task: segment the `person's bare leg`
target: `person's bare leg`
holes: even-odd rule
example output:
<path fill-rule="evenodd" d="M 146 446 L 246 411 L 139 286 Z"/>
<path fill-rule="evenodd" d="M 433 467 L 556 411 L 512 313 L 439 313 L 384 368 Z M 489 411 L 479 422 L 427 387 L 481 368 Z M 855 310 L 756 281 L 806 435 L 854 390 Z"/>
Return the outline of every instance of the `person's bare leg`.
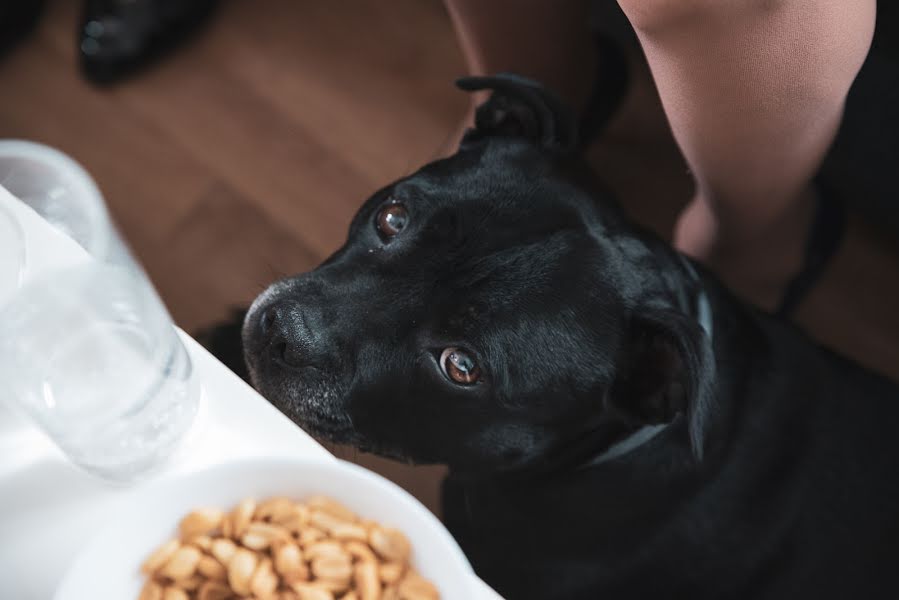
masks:
<path fill-rule="evenodd" d="M 876 0 L 618 0 L 640 37 L 674 134 L 697 182 L 696 197 L 682 214 L 675 233 L 676 245 L 682 250 L 709 263 L 736 291 L 770 309 L 777 304 L 784 285 L 799 269 L 816 198 L 808 186 L 835 135 L 849 88 L 869 49 L 875 20 Z"/>
<path fill-rule="evenodd" d="M 582 110 L 592 89 L 597 60 L 589 26 L 589 3 L 584 0 L 444 0 L 455 29 L 470 75 L 485 75 L 505 71 L 514 72 L 541 82 L 557 93 L 575 110 Z M 465 123 L 471 124 L 474 106 L 484 100 L 483 96 L 472 98 L 471 110 Z M 458 136 L 452 141 L 453 145 L 458 141 Z"/>

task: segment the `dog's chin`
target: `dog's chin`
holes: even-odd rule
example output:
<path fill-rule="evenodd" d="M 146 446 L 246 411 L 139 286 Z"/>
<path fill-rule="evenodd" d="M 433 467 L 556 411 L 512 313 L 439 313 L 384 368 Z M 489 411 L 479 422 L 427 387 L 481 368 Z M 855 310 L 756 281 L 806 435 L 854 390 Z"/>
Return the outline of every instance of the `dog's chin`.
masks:
<path fill-rule="evenodd" d="M 247 359 L 251 380 L 254 386 L 272 405 L 306 431 L 317 438 L 336 443 L 352 444 L 356 441 L 352 420 L 343 407 L 346 395 L 338 377 L 331 376 L 315 368 L 308 368 L 297 371 L 275 364 L 260 364 Z"/>

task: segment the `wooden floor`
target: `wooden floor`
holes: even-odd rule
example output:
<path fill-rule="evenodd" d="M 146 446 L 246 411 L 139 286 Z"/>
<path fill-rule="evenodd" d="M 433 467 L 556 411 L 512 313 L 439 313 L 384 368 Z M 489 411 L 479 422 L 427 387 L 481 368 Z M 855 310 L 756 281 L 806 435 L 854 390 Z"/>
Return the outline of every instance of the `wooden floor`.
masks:
<path fill-rule="evenodd" d="M 465 111 L 466 99 L 451 84 L 465 70 L 440 0 L 357 0 L 337 3 L 302 0 L 229 1 L 201 39 L 146 75 L 112 90 L 98 91 L 83 83 L 77 75 L 74 41 L 79 2 L 60 0 L 52 4 L 35 36 L 0 64 L 0 137 L 25 138 L 47 143 L 69 153 L 94 175 L 125 235 L 159 289 L 177 322 L 189 331 L 223 318 L 230 306 L 244 306 L 275 277 L 311 268 L 341 244 L 351 216 L 371 191 L 432 158 L 454 132 Z M 899 253 L 895 244 L 877 237 L 863 224 L 854 219 L 850 237 L 827 276 L 800 311 L 799 319 L 818 339 L 899 380 Z M 591 153 L 592 161 L 636 217 L 664 233 L 690 192 L 690 183 L 644 69 L 612 130 Z M 436 469 L 417 469 L 342 452 L 389 475 L 434 506 Z"/>

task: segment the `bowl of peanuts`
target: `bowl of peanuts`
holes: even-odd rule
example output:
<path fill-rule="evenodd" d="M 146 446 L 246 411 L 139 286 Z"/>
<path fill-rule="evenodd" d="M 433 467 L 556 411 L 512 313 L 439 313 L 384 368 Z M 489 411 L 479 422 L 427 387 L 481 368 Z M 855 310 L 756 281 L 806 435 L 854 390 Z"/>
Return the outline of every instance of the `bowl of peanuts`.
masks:
<path fill-rule="evenodd" d="M 286 459 L 256 459 L 230 463 L 146 485 L 132 492 L 120 513 L 111 516 L 108 525 L 83 549 L 58 588 L 54 600 L 235 600 L 243 598 L 262 600 L 468 600 L 480 597 L 474 573 L 460 548 L 436 517 L 408 493 L 382 477 L 356 465 L 339 460 L 309 461 Z"/>

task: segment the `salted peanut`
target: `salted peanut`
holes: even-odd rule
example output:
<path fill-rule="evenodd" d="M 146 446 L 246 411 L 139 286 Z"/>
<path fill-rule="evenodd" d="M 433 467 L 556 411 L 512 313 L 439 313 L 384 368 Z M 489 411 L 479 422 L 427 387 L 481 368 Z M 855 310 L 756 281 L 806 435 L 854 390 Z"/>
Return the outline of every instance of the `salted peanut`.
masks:
<path fill-rule="evenodd" d="M 162 600 L 190 600 L 188 593 L 182 589 L 175 587 L 169 586 L 171 587 L 166 587 L 163 593 Z"/>
<path fill-rule="evenodd" d="M 351 579 L 339 580 L 318 579 L 311 582 L 314 585 L 324 590 L 331 592 L 335 597 L 340 595 L 351 589 L 352 585 Z"/>
<path fill-rule="evenodd" d="M 255 500 L 251 498 L 247 498 L 240 502 L 231 514 L 231 537 L 236 538 L 242 537 L 251 521 L 256 508 L 256 504 Z"/>
<path fill-rule="evenodd" d="M 258 564 L 258 556 L 253 552 L 246 549 L 238 548 L 227 564 L 228 581 L 233 591 L 241 595 L 249 595 L 250 591 L 250 580 Z"/>
<path fill-rule="evenodd" d="M 139 600 L 162 600 L 164 591 L 163 586 L 152 580 L 148 580 L 141 589 Z"/>
<path fill-rule="evenodd" d="M 360 525 L 352 523 L 339 523 L 330 530 L 331 535 L 335 538 L 341 540 L 349 540 L 366 541 L 368 536 L 368 531 Z"/>
<path fill-rule="evenodd" d="M 306 500 L 305 504 L 311 509 L 325 512 L 345 521 L 355 522 L 359 519 L 356 514 L 345 506 L 334 500 L 325 496 L 312 496 Z"/>
<path fill-rule="evenodd" d="M 230 514 L 226 514 L 223 518 L 221 526 L 221 536 L 227 539 L 234 539 L 233 530 L 233 516 Z"/>
<path fill-rule="evenodd" d="M 396 562 L 388 562 L 380 565 L 379 568 L 379 573 L 380 579 L 383 583 L 388 584 L 396 583 L 402 579 L 405 572 L 405 564 Z"/>
<path fill-rule="evenodd" d="M 369 544 L 376 553 L 387 561 L 398 562 L 407 562 L 411 551 L 410 543 L 407 538 L 399 531 L 395 529 L 387 527 L 374 527 L 369 534 Z"/>
<path fill-rule="evenodd" d="M 213 557 L 203 555 L 197 565 L 197 572 L 208 580 L 223 581 L 227 581 L 227 570 L 223 563 Z"/>
<path fill-rule="evenodd" d="M 343 505 L 323 496 L 316 496 L 304 504 L 280 497 L 269 498 L 258 504 L 252 498 L 243 500 L 227 513 L 212 508 L 199 508 L 186 515 L 179 523 L 180 539 L 171 540 L 156 550 L 141 567 L 150 579 L 142 588 L 140 600 L 235 600 L 239 597 L 259 600 L 439 600 L 439 594 L 434 586 L 412 570 L 409 564 L 411 549 L 408 539 L 398 530 L 358 517 Z"/>
<path fill-rule="evenodd" d="M 258 520 L 277 522 L 278 518 L 283 518 L 292 514 L 295 503 L 286 497 L 272 497 L 261 502 L 257 506 L 253 517 Z"/>
<path fill-rule="evenodd" d="M 145 561 L 141 567 L 141 571 L 148 575 L 152 575 L 167 562 L 176 551 L 180 548 L 181 544 L 179 540 L 173 539 L 165 543 L 154 551 Z"/>
<path fill-rule="evenodd" d="M 397 587 L 392 585 L 384 587 L 382 591 L 381 600 L 400 600 L 399 592 Z"/>
<path fill-rule="evenodd" d="M 191 546 L 182 546 L 174 552 L 166 563 L 159 569 L 158 574 L 173 580 L 179 580 L 191 577 L 195 572 L 200 559 L 202 555 L 198 548 Z"/>
<path fill-rule="evenodd" d="M 350 559 L 347 555 L 339 556 L 322 556 L 314 559 L 311 563 L 311 572 L 315 577 L 331 581 L 349 581 L 353 574 L 353 568 Z"/>
<path fill-rule="evenodd" d="M 381 594 L 381 587 L 377 564 L 372 562 L 362 562 L 355 565 L 354 579 L 355 587 L 360 600 L 380 600 Z"/>
<path fill-rule="evenodd" d="M 299 534 L 308 524 L 310 511 L 305 505 L 299 504 L 293 504 L 289 511 L 271 518 L 271 522 L 278 524 L 294 534 Z"/>
<path fill-rule="evenodd" d="M 285 577 L 290 577 L 297 576 L 302 570 L 304 566 L 303 557 L 301 550 L 295 543 L 277 543 L 272 548 L 272 553 L 274 560 L 274 569 L 281 575 Z"/>
<path fill-rule="evenodd" d="M 321 530 L 311 527 L 306 527 L 299 533 L 298 540 L 299 544 L 305 549 L 309 546 L 318 542 L 326 538 L 326 534 Z"/>
<path fill-rule="evenodd" d="M 313 510 L 310 514 L 309 521 L 312 525 L 326 532 L 332 532 L 334 528 L 342 524 L 352 524 L 352 523 L 337 517 L 329 513 L 319 510 Z"/>
<path fill-rule="evenodd" d="M 300 600 L 334 600 L 334 594 L 330 591 L 310 583 L 298 583 L 290 585 Z"/>
<path fill-rule="evenodd" d="M 196 591 L 206 580 L 201 574 L 195 574 L 189 578 L 178 580 L 173 583 L 174 586 L 187 591 Z"/>
<path fill-rule="evenodd" d="M 210 536 L 204 535 L 198 535 L 190 538 L 189 543 L 208 553 L 211 549 L 212 539 Z"/>
<path fill-rule="evenodd" d="M 349 541 L 344 546 L 347 552 L 356 560 L 366 562 L 378 562 L 377 557 L 367 544 L 356 541 Z"/>
<path fill-rule="evenodd" d="M 378 522 L 368 519 L 359 519 L 359 524 L 363 526 L 367 530 L 380 526 Z"/>
<path fill-rule="evenodd" d="M 211 508 L 202 508 L 194 510 L 182 519 L 179 525 L 179 531 L 182 539 L 187 540 L 195 536 L 208 534 L 220 528 L 224 515 L 222 510 Z"/>
<path fill-rule="evenodd" d="M 398 589 L 400 600 L 439 600 L 439 594 L 435 586 L 414 572 L 410 572 L 399 584 Z"/>
<path fill-rule="evenodd" d="M 247 527 L 244 534 L 241 538 L 241 542 L 245 547 L 256 550 L 262 550 L 277 542 L 288 542 L 291 538 L 291 534 L 280 526 L 262 522 L 251 522 Z"/>
<path fill-rule="evenodd" d="M 343 547 L 339 542 L 327 540 L 314 543 L 304 548 L 304 556 L 307 562 L 323 556 L 336 556 L 342 558 L 348 556 Z"/>
<path fill-rule="evenodd" d="M 228 600 L 233 597 L 233 593 L 230 587 L 226 584 L 222 582 L 212 581 L 208 581 L 199 588 L 197 595 L 197 600 Z"/>
<path fill-rule="evenodd" d="M 219 538 L 212 541 L 210 551 L 212 555 L 223 565 L 227 565 L 233 556 L 237 549 L 237 545 L 229 539 Z"/>
<path fill-rule="evenodd" d="M 250 581 L 250 592 L 257 598 L 261 599 L 273 596 L 279 585 L 279 580 L 273 569 L 272 562 L 270 558 L 263 558 L 260 562 L 253 575 Z"/>
<path fill-rule="evenodd" d="M 299 569 L 286 575 L 282 575 L 282 579 L 285 584 L 289 585 L 296 583 L 309 582 L 312 578 L 309 568 L 304 561 Z"/>

